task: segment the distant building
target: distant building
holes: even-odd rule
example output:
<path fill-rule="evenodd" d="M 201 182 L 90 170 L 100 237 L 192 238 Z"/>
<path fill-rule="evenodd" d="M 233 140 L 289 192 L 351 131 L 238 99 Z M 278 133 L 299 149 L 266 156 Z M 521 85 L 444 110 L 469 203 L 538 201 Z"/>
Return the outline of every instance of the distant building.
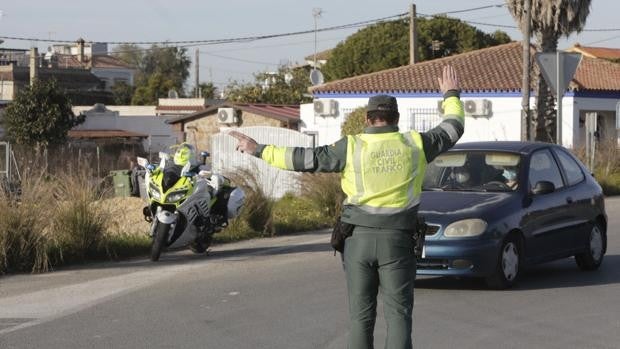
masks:
<path fill-rule="evenodd" d="M 76 68 L 87 69 L 101 80 L 101 90 L 110 91 L 115 84 L 122 82 L 128 85 L 134 85 L 135 68 L 108 53 L 108 48 L 106 43 L 86 43 L 80 39 L 75 44 L 55 45 L 49 47 L 44 59 L 46 65 L 55 68 Z"/>
<path fill-rule="evenodd" d="M 299 105 L 283 105 L 240 103 L 223 102 L 223 103 L 211 106 L 202 111 L 171 119 L 167 122 L 174 128 L 176 134 L 181 136 L 176 141 L 181 142 L 185 141 L 195 145 L 199 150 L 211 150 L 211 141 L 213 136 L 217 134 L 223 129 L 254 126 L 268 126 L 288 129 L 298 131 L 300 126 Z"/>
<path fill-rule="evenodd" d="M 81 114 L 85 115 L 85 121 L 71 130 L 69 136 L 74 139 L 78 139 L 82 142 L 88 141 L 96 143 L 109 143 L 114 142 L 125 143 L 130 140 L 134 142 L 139 139 L 145 152 L 154 153 L 167 150 L 172 145 L 176 143 L 177 136 L 170 125 L 166 123 L 166 118 L 156 116 L 156 106 L 108 106 L 101 104 L 96 104 L 89 106 L 74 106 L 73 111 L 76 115 Z"/>
<path fill-rule="evenodd" d="M 30 50 L 6 49 L 0 49 L 0 100 L 9 101 L 13 100 L 18 91 L 28 85 L 34 77 L 43 81 L 54 79 L 58 82 L 59 87 L 63 88 L 74 104 L 87 104 L 99 102 L 111 102 L 112 95 L 102 90 L 102 81 L 85 67 L 75 66 L 63 68 L 45 61 L 44 56 L 38 54 L 38 49 L 34 48 Z"/>
<path fill-rule="evenodd" d="M 315 99 L 314 103 L 301 105 L 302 132 L 315 133 L 318 138 L 318 144 L 329 144 L 339 139 L 342 124 L 350 113 L 357 108 L 366 106 L 369 96 L 377 94 L 390 94 L 397 97 L 400 115 L 399 126 L 401 131 L 413 130 L 426 131 L 441 122 L 441 94 L 436 80 L 445 65 L 452 65 L 457 70 L 461 84 L 461 98 L 465 104 L 466 113 L 464 134 L 460 141 L 520 140 L 521 129 L 522 46 L 519 41 L 442 58 L 330 82 L 310 88 Z M 617 140 L 616 126 L 616 106 L 620 99 L 620 64 L 601 59 L 585 56 L 582 60 L 563 99 L 562 145 L 569 147 L 579 147 L 585 145 L 585 113 L 597 112 L 599 140 Z M 531 108 L 535 109 L 535 97 L 531 98 Z M 539 69 L 534 65 L 533 70 Z"/>

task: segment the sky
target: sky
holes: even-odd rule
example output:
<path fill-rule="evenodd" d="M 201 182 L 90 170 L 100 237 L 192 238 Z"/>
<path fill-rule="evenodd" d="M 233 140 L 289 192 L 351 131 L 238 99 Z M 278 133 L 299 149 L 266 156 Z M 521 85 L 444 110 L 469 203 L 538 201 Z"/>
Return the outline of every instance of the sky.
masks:
<path fill-rule="evenodd" d="M 81 37 L 87 41 L 110 42 L 123 42 L 209 40 L 249 37 L 307 31 L 312 33 L 300 35 L 236 43 L 194 46 L 187 46 L 189 56 L 193 61 L 196 48 L 200 51 L 199 82 L 213 82 L 220 90 L 233 81 L 244 82 L 254 81 L 254 74 L 266 71 L 274 71 L 282 64 L 303 62 L 305 57 L 313 54 L 315 49 L 315 22 L 314 9 L 321 9 L 321 16 L 315 18 L 318 29 L 350 24 L 408 13 L 411 1 L 395 0 L 316 0 L 312 1 L 258 0 L 193 1 L 183 0 L 109 0 L 103 1 L 63 0 L 58 1 L 2 0 L 0 4 L 0 36 L 74 41 Z M 503 5 L 503 0 L 422 0 L 415 2 L 418 14 L 434 14 L 493 5 Z M 620 7 L 618 0 L 593 0 L 586 29 L 620 29 L 617 14 Z M 593 31 L 574 34 L 560 42 L 560 48 L 566 48 L 577 42 L 586 45 L 620 48 L 620 30 L 612 31 Z M 494 7 L 450 15 L 464 20 L 499 25 L 515 26 L 515 22 L 504 5 Z M 346 29 L 318 32 L 316 36 L 317 51 L 332 48 L 361 28 Z M 4 39 L 1 48 L 28 48 L 35 46 L 44 52 L 51 43 L 41 41 Z M 522 40 L 519 30 L 488 25 L 474 25 L 487 33 L 500 29 L 508 33 L 513 40 Z M 194 84 L 194 66 L 187 84 L 190 89 Z"/>

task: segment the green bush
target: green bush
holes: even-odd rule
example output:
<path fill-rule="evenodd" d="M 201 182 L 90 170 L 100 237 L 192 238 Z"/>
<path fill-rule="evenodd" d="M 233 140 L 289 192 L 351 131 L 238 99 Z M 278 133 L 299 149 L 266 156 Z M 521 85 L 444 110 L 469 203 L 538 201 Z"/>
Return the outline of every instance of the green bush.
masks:
<path fill-rule="evenodd" d="M 299 197 L 287 194 L 275 203 L 273 213 L 275 230 L 277 235 L 281 235 L 295 232 L 306 231 L 323 228 L 330 226 L 332 222 L 332 217 L 324 215 L 324 210 L 320 209 L 309 199 L 305 197 Z"/>
<path fill-rule="evenodd" d="M 606 175 L 602 174 L 597 176 L 595 173 L 595 177 L 601 186 L 605 195 L 608 196 L 620 195 L 620 173 L 612 173 L 614 174 Z"/>
<path fill-rule="evenodd" d="M 349 114 L 344 122 L 341 127 L 341 134 L 342 136 L 359 134 L 362 133 L 365 126 L 366 116 L 366 112 L 367 108 L 365 107 L 360 107 L 354 110 Z"/>
<path fill-rule="evenodd" d="M 605 142 L 597 143 L 594 160 L 594 168 L 590 169 L 603 189 L 604 194 L 608 196 L 620 194 L 620 153 L 615 140 Z M 585 146 L 574 150 L 573 153 L 588 167 L 588 160 L 586 156 L 586 151 Z"/>

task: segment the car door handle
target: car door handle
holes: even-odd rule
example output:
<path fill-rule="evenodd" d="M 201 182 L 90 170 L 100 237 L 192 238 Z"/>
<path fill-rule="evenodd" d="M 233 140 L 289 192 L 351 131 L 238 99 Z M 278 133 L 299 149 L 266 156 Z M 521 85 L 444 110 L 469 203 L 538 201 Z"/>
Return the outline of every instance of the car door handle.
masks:
<path fill-rule="evenodd" d="M 571 197 L 567 197 L 566 200 L 566 202 L 570 204 L 574 202 L 573 198 Z"/>

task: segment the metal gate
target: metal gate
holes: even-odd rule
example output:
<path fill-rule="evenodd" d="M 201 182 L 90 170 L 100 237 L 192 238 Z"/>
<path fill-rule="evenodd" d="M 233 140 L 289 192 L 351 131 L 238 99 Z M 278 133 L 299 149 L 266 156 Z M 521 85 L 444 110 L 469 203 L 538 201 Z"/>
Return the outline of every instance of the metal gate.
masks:
<path fill-rule="evenodd" d="M 5 142 L 0 142 L 0 179 L 6 179 L 10 178 L 10 150 L 9 143 Z"/>
<path fill-rule="evenodd" d="M 299 187 L 298 179 L 300 174 L 295 172 L 282 170 L 270 166 L 263 161 L 251 155 L 239 153 L 236 149 L 237 141 L 224 131 L 212 137 L 212 165 L 214 173 L 234 173 L 241 169 L 246 169 L 255 174 L 266 195 L 273 198 L 279 198 L 288 192 L 299 193 Z M 260 144 L 272 144 L 280 146 L 290 146 L 313 147 L 313 137 L 296 131 L 282 128 L 261 126 L 234 129 L 253 138 Z"/>

